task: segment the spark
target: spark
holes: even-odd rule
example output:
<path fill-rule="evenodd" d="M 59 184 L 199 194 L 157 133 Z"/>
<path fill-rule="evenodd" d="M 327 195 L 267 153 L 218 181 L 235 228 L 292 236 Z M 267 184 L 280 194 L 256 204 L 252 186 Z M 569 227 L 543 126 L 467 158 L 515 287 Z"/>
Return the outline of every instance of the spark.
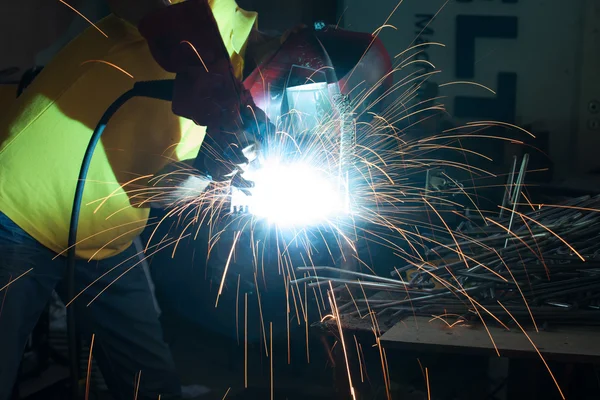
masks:
<path fill-rule="evenodd" d="M 81 17 L 84 19 L 97 30 L 104 36 L 108 39 L 108 35 L 105 33 L 96 25 L 75 8 L 64 1 L 63 0 L 59 0 L 60 2 L 69 8 L 76 13 Z"/>
<path fill-rule="evenodd" d="M 329 282 L 330 290 L 328 294 L 332 312 L 337 323 L 339 333 L 343 351 L 347 372 L 349 382 L 350 390 L 351 397 L 356 400 L 356 396 L 354 387 L 352 382 L 352 378 L 350 368 L 343 331 L 340 317 L 337 310 L 337 305 L 331 282 Z"/>
<path fill-rule="evenodd" d="M 137 375 L 136 378 L 136 384 L 135 391 L 134 400 L 137 400 L 139 391 L 139 388 L 141 380 L 142 371 L 140 370 Z"/>
<path fill-rule="evenodd" d="M 382 30 L 386 28 L 391 28 L 395 30 L 397 30 L 397 27 L 394 26 L 389 24 L 385 24 L 377 28 L 371 35 L 373 36 L 377 36 L 380 32 Z"/>
<path fill-rule="evenodd" d="M 260 293 L 257 281 L 256 274 L 254 274 L 254 278 L 257 297 L 257 299 L 259 307 L 259 313 L 261 325 L 261 331 L 263 338 L 264 346 L 266 355 L 268 358 L 269 352 L 268 354 L 267 341 L 266 343 L 267 338 L 264 321 L 262 309 L 262 305 L 261 300 Z"/>
<path fill-rule="evenodd" d="M 181 44 L 185 44 L 189 45 L 196 55 L 202 64 L 206 72 L 210 72 L 209 71 L 204 61 L 193 44 L 190 42 L 186 40 L 184 40 L 179 43 Z"/>
<path fill-rule="evenodd" d="M 427 396 L 428 400 L 431 400 L 431 396 L 430 383 L 429 378 L 428 369 L 426 366 L 425 369 L 426 382 L 427 390 Z"/>
<path fill-rule="evenodd" d="M 466 257 L 462 251 L 458 242 L 455 236 L 443 218 L 436 209 L 432 206 L 430 202 L 423 198 L 423 200 L 434 212 L 442 222 L 451 236 L 456 245 L 458 254 L 462 258 L 464 262 L 466 267 L 469 268 L 469 265 Z"/>
<path fill-rule="evenodd" d="M 474 121 L 472 122 L 467 122 L 468 127 L 469 126 L 502 126 L 520 130 L 521 131 L 527 134 L 533 138 L 536 138 L 536 136 L 527 130 L 523 128 L 516 125 L 504 122 L 496 121 Z"/>
<path fill-rule="evenodd" d="M 96 200 L 85 205 L 90 205 L 96 202 L 101 202 L 94 211 L 94 214 L 98 212 L 103 205 L 110 199 L 116 195 L 120 191 L 124 191 L 120 194 L 126 194 L 129 192 L 125 192 L 125 187 L 136 182 L 145 180 L 149 179 L 153 177 L 153 175 L 146 175 L 134 178 L 120 185 L 115 189 L 107 196 Z"/>
<path fill-rule="evenodd" d="M 309 332 L 308 311 L 308 303 L 307 286 L 305 282 L 304 287 L 305 291 L 304 292 L 305 307 L 306 311 L 305 320 L 305 330 L 306 344 L 306 348 L 307 364 L 310 364 L 309 340 Z"/>
<path fill-rule="evenodd" d="M 66 303 L 65 307 L 69 307 L 73 302 L 92 286 L 122 265 L 144 253 L 145 252 L 138 252 L 127 259 L 121 262 L 115 266 L 111 268 L 102 274 L 89 284 L 77 294 L 74 298 L 70 300 Z M 140 260 L 127 269 L 114 280 L 109 284 L 94 297 L 88 304 L 88 306 L 93 302 L 103 293 L 119 279 L 123 276 L 128 272 L 138 265 L 142 263 L 143 260 Z M 152 247 L 158 247 L 158 249 L 144 258 L 144 260 L 149 257 L 155 254 L 159 251 L 165 248 L 174 243 L 173 241 L 172 241 L 161 247 L 157 246 Z"/>
<path fill-rule="evenodd" d="M 419 365 L 421 371 L 424 379 L 426 379 L 426 377 L 425 373 L 424 368 L 419 358 L 417 358 L 417 361 Z"/>
<path fill-rule="evenodd" d="M 337 30 L 339 26 L 340 22 L 341 24 L 342 19 L 346 12 L 348 8 L 348 5 L 341 14 L 336 24 L 335 29 Z"/>
<path fill-rule="evenodd" d="M 248 329 L 248 294 L 245 292 L 244 299 L 245 314 L 244 321 L 244 387 L 248 389 L 248 333 L 247 335 Z"/>
<path fill-rule="evenodd" d="M 380 33 L 380 30 L 378 30 L 376 35 L 373 35 L 373 37 L 363 54 L 357 63 L 353 68 L 350 73 L 347 79 L 349 81 L 354 72 L 358 66 L 364 58 L 370 49 L 377 38 L 379 33 Z M 403 2 L 405 0 L 400 0 L 392 11 L 382 25 L 384 26 L 388 24 L 389 21 L 395 13 L 396 11 Z M 343 91 L 344 87 L 341 88 Z M 345 82 L 344 85 L 345 86 Z"/>
<path fill-rule="evenodd" d="M 235 319 L 236 323 L 236 335 L 237 341 L 238 347 L 240 343 L 239 338 L 239 292 L 240 286 L 241 274 L 238 274 L 237 286 L 236 295 Z"/>
<path fill-rule="evenodd" d="M 550 272 L 549 268 L 546 263 L 543 256 L 543 253 L 539 245 L 535 235 L 533 233 L 530 226 L 527 222 L 523 217 L 520 217 L 527 229 L 530 235 L 533 239 L 535 243 L 536 247 L 538 251 L 536 255 L 536 253 L 534 253 L 536 256 L 540 261 L 544 267 L 548 280 L 550 280 Z"/>
<path fill-rule="evenodd" d="M 80 66 L 82 66 L 86 64 L 95 62 L 98 63 L 102 63 L 110 66 L 116 69 L 134 80 L 134 76 L 122 68 L 113 63 L 103 60 L 88 60 L 81 63 Z"/>
<path fill-rule="evenodd" d="M 382 355 L 383 365 L 384 379 L 385 381 L 386 393 L 388 400 L 392 400 L 391 391 L 391 381 L 387 359 L 387 355 L 385 350 L 381 344 L 379 337 L 378 339 L 378 347 Z"/>
<path fill-rule="evenodd" d="M 0 319 L 2 315 L 5 302 L 8 292 L 8 290 L 6 290 L 3 295 L 2 303 L 0 305 Z M 8 278 L 9 285 L 12 280 L 12 274 L 9 274 L 9 280 Z"/>
<path fill-rule="evenodd" d="M 560 208 L 576 210 L 585 211 L 596 212 L 600 212 L 600 209 L 597 209 L 585 207 L 571 206 L 567 205 L 547 204 L 541 203 L 535 204 L 535 203 L 530 205 L 534 206 L 539 208 L 537 209 L 542 209 L 543 207 Z M 520 203 L 517 205 L 526 205 L 528 204 Z"/>
<path fill-rule="evenodd" d="M 270 333 L 270 357 L 269 355 L 270 361 L 270 386 L 271 400 L 275 399 L 274 398 L 274 376 L 273 357 L 274 359 L 273 352 L 273 338 L 272 327 L 272 323 L 271 321 L 269 325 Z"/>
<path fill-rule="evenodd" d="M 416 41 L 421 35 L 429 26 L 434 20 L 442 10 L 443 10 L 450 0 L 446 0 L 444 3 L 438 10 L 430 19 L 428 22 L 416 36 L 413 40 L 409 46 L 413 45 Z"/>
<path fill-rule="evenodd" d="M 285 289 L 286 295 L 286 300 L 285 304 L 286 308 L 286 318 L 287 340 L 287 346 L 288 354 L 287 358 L 288 366 L 291 362 L 291 350 L 290 319 L 290 307 L 289 298 L 290 284 L 291 286 L 290 280 L 284 280 Z"/>
<path fill-rule="evenodd" d="M 230 391 L 231 389 L 231 387 L 229 387 L 222 398 L 222 400 L 226 400 L 225 399 Z"/>
<path fill-rule="evenodd" d="M 35 268 L 30 268 L 30 269 L 26 271 L 13 280 L 10 280 L 7 284 L 0 288 L 0 292 L 4 290 L 14 283 L 15 282 L 33 270 Z"/>
<path fill-rule="evenodd" d="M 62 251 L 54 256 L 51 260 L 54 260 L 65 254 L 71 247 L 80 245 L 82 243 L 92 238 L 113 230 L 119 229 L 125 226 L 136 224 L 145 224 L 147 219 L 142 219 L 144 220 L 139 220 L 133 221 L 102 230 L 85 238 L 78 241 L 73 245 L 66 248 Z M 144 226 L 149 226 L 154 225 L 149 223 Z M 136 228 L 136 230 L 139 229 L 140 228 Z M 131 232 L 135 231 L 134 229 Z"/>
<path fill-rule="evenodd" d="M 430 46 L 434 45 L 436 46 L 445 47 L 445 44 L 437 42 L 426 42 L 422 43 L 411 46 L 404 50 L 400 53 L 394 56 L 394 58 L 397 58 L 401 56 L 405 53 L 409 51 L 419 47 Z"/>
<path fill-rule="evenodd" d="M 218 306 L 218 302 L 223 289 L 226 277 L 231 260 L 235 249 L 235 245 L 240 236 L 242 232 L 243 231 L 237 231 L 234 235 L 233 243 L 230 250 L 224 270 L 219 288 L 216 300 L 215 307 L 217 307 Z"/>
<path fill-rule="evenodd" d="M 518 235 L 514 232 L 505 227 L 501 224 L 487 217 L 484 217 L 485 220 L 492 223 L 502 229 L 506 231 L 508 234 L 513 236 L 523 244 L 527 249 L 531 251 L 531 253 L 535 255 L 539 258 L 539 257 L 535 251 Z"/>
<path fill-rule="evenodd" d="M 502 307 L 520 329 L 525 336 L 533 347 L 540 358 L 544 364 L 556 386 L 559 392 L 562 399 L 564 400 L 565 397 L 555 377 L 538 348 L 532 340 L 525 330 L 503 304 L 498 300 L 498 304 Z"/>
<path fill-rule="evenodd" d="M 95 338 L 95 334 L 92 334 L 90 345 L 88 360 L 87 368 L 86 383 L 85 396 L 85 400 L 88 400 L 89 398 L 90 383 L 91 375 L 92 358 L 94 342 Z"/>
<path fill-rule="evenodd" d="M 361 381 L 363 384 L 364 382 L 363 368 L 362 364 L 361 355 L 358 341 L 357 340 L 356 335 L 353 335 L 356 347 L 357 354 L 360 371 Z"/>
<path fill-rule="evenodd" d="M 527 309 L 534 326 L 536 332 L 540 332 L 539 331 L 537 324 L 524 294 L 520 286 L 517 282 L 509 267 L 506 264 L 503 259 L 498 252 L 494 248 L 494 251 L 498 257 L 501 261 L 505 268 L 509 273 L 511 277 L 516 285 L 519 292 L 522 298 Z"/>
<path fill-rule="evenodd" d="M 482 84 L 476 82 L 466 81 L 452 81 L 454 82 L 450 82 L 439 84 L 439 87 L 443 87 L 458 84 L 474 85 L 485 89 L 495 95 L 496 95 L 496 92 L 490 88 Z"/>
<path fill-rule="evenodd" d="M 540 226 L 550 233 L 564 244 L 579 257 L 582 262 L 585 262 L 586 260 L 579 252 L 561 237 L 549 228 L 532 218 L 524 214 L 508 209 L 505 207 L 499 206 L 499 207 L 512 212 L 530 221 L 531 221 Z"/>
<path fill-rule="evenodd" d="M 462 153 L 467 153 L 475 155 L 484 159 L 488 161 L 493 161 L 493 159 L 481 153 L 472 150 L 443 145 L 435 144 L 433 145 L 427 145 L 421 146 L 422 148 L 427 149 L 437 150 L 442 149 L 456 150 Z"/>
<path fill-rule="evenodd" d="M 433 136 L 428 138 L 420 139 L 419 142 L 425 142 L 439 140 L 455 138 L 483 138 L 500 140 L 509 142 L 511 143 L 523 145 L 524 142 L 517 140 L 498 136 L 486 135 L 481 135 L 463 134 L 461 135 L 453 135 Z M 464 128 L 465 127 L 460 127 L 456 128 L 451 128 L 444 131 L 444 133 Z"/>
<path fill-rule="evenodd" d="M 427 322 L 431 322 L 435 320 L 439 320 L 445 323 L 448 327 L 448 328 L 452 328 L 457 325 L 465 322 L 464 319 L 460 318 L 460 316 L 455 314 L 451 315 L 447 314 L 442 314 L 444 315 L 432 315 L 432 319 L 431 319 Z M 448 316 L 454 316 L 459 317 L 456 321 L 451 324 L 444 318 Z"/>

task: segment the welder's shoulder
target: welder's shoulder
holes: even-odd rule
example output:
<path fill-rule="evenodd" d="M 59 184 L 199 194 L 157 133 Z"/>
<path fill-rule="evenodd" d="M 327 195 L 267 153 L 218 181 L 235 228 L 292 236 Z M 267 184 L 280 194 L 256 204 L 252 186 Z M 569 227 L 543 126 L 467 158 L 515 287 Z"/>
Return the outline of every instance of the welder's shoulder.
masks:
<path fill-rule="evenodd" d="M 87 29 L 58 53 L 14 104 L 1 118 L 2 136 L 8 131 L 15 133 L 27 128 L 34 121 L 40 119 L 52 119 L 51 124 L 60 123 L 61 118 L 76 120 L 92 129 L 104 111 L 116 98 L 132 87 L 134 81 L 171 78 L 171 74 L 167 73 L 154 61 L 146 43 L 135 27 L 117 17 L 111 15 Z"/>

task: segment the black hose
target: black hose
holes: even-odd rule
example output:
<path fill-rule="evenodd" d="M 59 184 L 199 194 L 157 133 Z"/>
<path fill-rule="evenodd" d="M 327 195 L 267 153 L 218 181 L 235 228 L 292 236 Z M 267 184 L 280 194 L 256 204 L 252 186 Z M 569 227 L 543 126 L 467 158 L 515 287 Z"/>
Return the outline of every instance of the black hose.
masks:
<path fill-rule="evenodd" d="M 67 287 L 67 298 L 71 300 L 75 297 L 75 277 L 77 232 L 82 199 L 86 180 L 90 164 L 97 144 L 109 121 L 121 106 L 134 97 L 149 97 L 168 101 L 172 101 L 173 86 L 174 80 L 137 82 L 133 88 L 123 94 L 112 103 L 102 116 L 93 133 L 84 155 L 76 187 L 71 216 L 68 240 L 68 264 L 66 273 Z M 77 332 L 75 310 L 74 303 L 67 310 L 67 332 L 70 373 L 71 395 L 73 400 L 78 399 L 79 389 L 79 344 Z"/>

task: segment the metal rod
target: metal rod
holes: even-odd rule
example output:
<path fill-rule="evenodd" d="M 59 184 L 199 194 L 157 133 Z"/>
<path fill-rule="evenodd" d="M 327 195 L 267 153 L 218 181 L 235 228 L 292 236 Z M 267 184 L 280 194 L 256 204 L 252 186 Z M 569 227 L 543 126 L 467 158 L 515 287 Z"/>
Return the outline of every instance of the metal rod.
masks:
<path fill-rule="evenodd" d="M 505 241 L 504 247 L 506 248 L 510 239 L 511 229 L 514 220 L 514 216 L 515 212 L 518 207 L 518 204 L 521 192 L 521 188 L 524 181 L 525 176 L 529 158 L 529 154 L 525 154 L 523 159 L 515 187 L 515 190 L 513 196 L 513 206 L 511 215 L 508 227 L 507 237 Z"/>
<path fill-rule="evenodd" d="M 343 274 L 366 278 L 372 280 L 398 285 L 409 285 L 409 283 L 404 281 L 390 278 L 387 278 L 369 274 L 346 270 L 341 269 L 332 267 L 322 266 L 317 267 L 298 267 L 297 270 L 301 272 L 308 271 L 326 271 Z M 304 278 L 289 282 L 293 284 L 304 282 L 303 281 Z"/>
<path fill-rule="evenodd" d="M 499 219 L 502 219 L 505 206 L 506 208 L 507 202 L 512 205 L 511 190 L 513 184 L 515 171 L 516 171 L 517 160 L 517 156 L 513 156 L 513 164 L 508 178 L 507 183 L 504 194 L 502 203 L 502 207 L 499 214 Z"/>

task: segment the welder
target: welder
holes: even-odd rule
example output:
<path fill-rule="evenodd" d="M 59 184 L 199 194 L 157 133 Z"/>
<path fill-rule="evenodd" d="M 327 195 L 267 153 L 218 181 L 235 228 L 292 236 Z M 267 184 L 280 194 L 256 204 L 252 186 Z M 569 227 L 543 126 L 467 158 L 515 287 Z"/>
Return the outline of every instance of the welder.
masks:
<path fill-rule="evenodd" d="M 255 104 L 250 91 L 241 83 L 245 73 L 271 55 L 286 37 L 266 40 L 256 29 L 257 14 L 241 10 L 233 0 L 191 0 L 184 2 L 153 0 L 128 2 L 115 0 L 112 5 L 114 13 L 77 37 L 48 64 L 0 120 L 0 286 L 2 298 L 0 317 L 0 400 L 8 399 L 27 337 L 55 289 L 61 294 L 72 202 L 82 157 L 97 121 L 110 104 L 137 81 L 175 79 L 173 102 L 136 97 L 120 108 L 109 123 L 96 150 L 87 177 L 77 239 L 76 289 L 80 295 L 75 302 L 82 335 L 95 335 L 94 355 L 113 397 L 117 398 L 162 399 L 180 398 L 181 390 L 170 351 L 164 340 L 149 285 L 142 269 L 136 267 L 140 253 L 131 243 L 148 224 L 148 189 L 152 177 L 174 163 L 187 162 L 214 180 L 233 180 L 243 188 L 251 185 L 235 175 L 240 166 L 249 162 L 247 149 L 260 149 L 261 139 L 273 129 L 269 119 Z M 140 370 L 139 386 L 133 383 Z"/>

